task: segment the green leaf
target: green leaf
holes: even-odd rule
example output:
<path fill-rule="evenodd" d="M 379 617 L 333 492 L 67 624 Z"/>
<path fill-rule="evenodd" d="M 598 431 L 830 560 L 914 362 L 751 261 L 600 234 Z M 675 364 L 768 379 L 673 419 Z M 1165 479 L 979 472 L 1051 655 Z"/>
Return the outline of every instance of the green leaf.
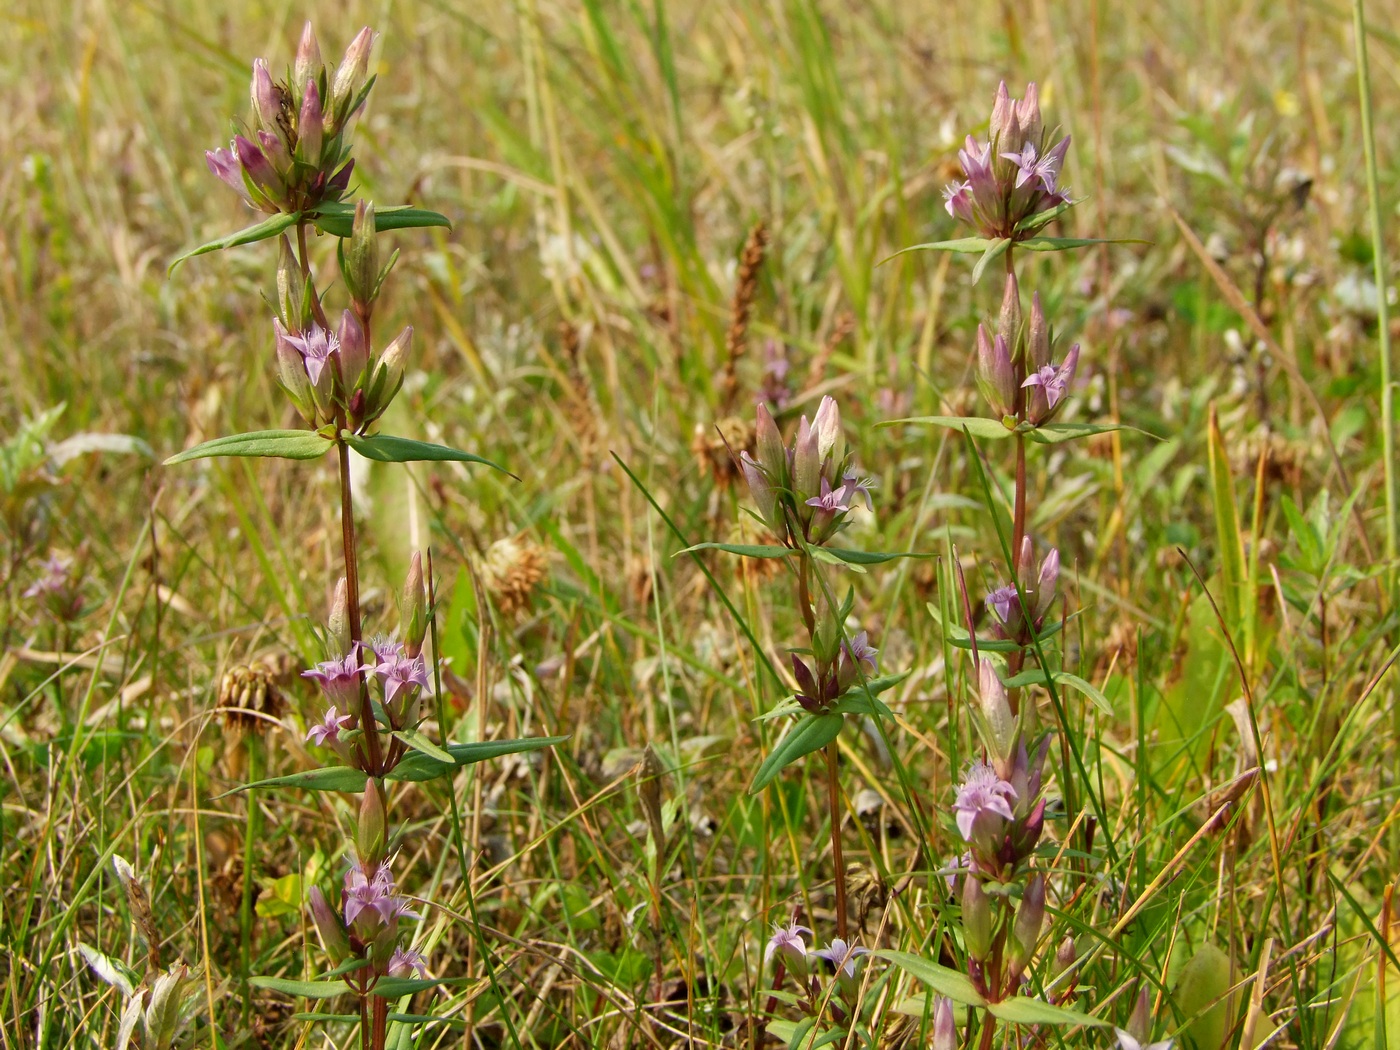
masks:
<path fill-rule="evenodd" d="M 303 981 L 261 976 L 254 976 L 249 979 L 249 983 L 254 987 L 280 992 L 286 995 L 311 999 L 329 999 L 350 992 L 349 985 L 342 981 Z"/>
<path fill-rule="evenodd" d="M 991 243 L 980 258 L 974 268 L 972 275 L 972 280 L 974 284 L 978 282 L 983 272 L 990 263 L 1001 257 L 1005 253 L 1012 242 L 1008 239 L 1002 238 Z"/>
<path fill-rule="evenodd" d="M 301 217 L 300 213 L 280 213 L 270 217 L 259 223 L 201 245 L 176 257 L 169 265 L 167 275 L 172 274 L 177 267 L 190 258 L 232 247 L 253 243 L 274 237 L 298 222 Z"/>
<path fill-rule="evenodd" d="M 366 777 L 362 771 L 348 766 L 330 766 L 266 779 L 239 786 L 214 798 L 218 799 L 254 788 L 275 787 L 291 787 L 309 790 L 347 792 L 358 792 L 364 789 Z"/>
<path fill-rule="evenodd" d="M 997 243 L 995 240 L 978 237 L 963 238 L 923 243 L 907 247 L 883 259 L 880 265 L 906 253 L 921 251 L 938 251 L 967 254 L 985 253 L 988 249 Z"/>
<path fill-rule="evenodd" d="M 451 224 L 447 217 L 430 210 L 403 205 L 374 210 L 376 233 L 407 228 L 440 227 L 451 228 Z M 314 224 L 323 232 L 343 238 L 352 236 L 355 207 L 351 202 L 322 202 L 311 214 Z"/>
<path fill-rule="evenodd" d="M 870 552 L 839 548 L 825 547 L 812 549 L 814 554 L 817 550 L 823 550 L 834 558 L 842 562 L 853 565 L 876 565 L 903 558 L 926 558 L 934 555 L 909 552 L 888 553 L 884 552 Z"/>
<path fill-rule="evenodd" d="M 1183 967 L 1176 985 L 1174 999 L 1180 1015 L 1188 1019 L 1180 1032 L 1186 1045 L 1196 1047 L 1200 1050 L 1221 1050 L 1229 1042 L 1238 1009 L 1240 994 L 1230 992 L 1234 981 L 1234 967 L 1228 955 L 1210 942 L 1205 942 Z"/>
<path fill-rule="evenodd" d="M 1033 251 L 1047 252 L 1052 251 L 1061 251 L 1099 244 L 1149 244 L 1153 242 L 1139 239 L 1115 238 L 1100 239 L 1094 238 L 1073 238 L 1041 237 L 1037 236 L 1018 241 L 1017 245 Z"/>
<path fill-rule="evenodd" d="M 418 729 L 409 730 L 393 731 L 392 736 L 402 742 L 407 746 L 415 751 L 442 763 L 450 765 L 455 764 L 452 755 L 434 743 Z"/>
<path fill-rule="evenodd" d="M 1057 444 L 1084 437 L 1124 430 L 1133 430 L 1151 437 L 1156 436 L 1126 424 L 1050 423 L 1024 431 L 1028 439 L 1043 444 Z"/>
<path fill-rule="evenodd" d="M 984 440 L 999 440 L 1011 437 L 1013 432 L 1000 421 L 983 417 L 925 416 L 878 422 L 875 426 L 884 427 L 902 424 L 931 425 L 961 432 L 966 431 L 976 438 Z"/>
<path fill-rule="evenodd" d="M 1055 684 L 1069 686 L 1084 694 L 1106 715 L 1111 716 L 1115 713 L 1112 704 L 1101 691 L 1086 680 L 1069 672 L 1061 671 L 1053 671 L 1049 676 Z M 1021 688 L 1046 685 L 1046 671 L 1037 668 L 1023 672 L 1010 678 L 1005 679 L 1003 684 L 1008 688 Z"/>
<path fill-rule="evenodd" d="M 675 557 L 701 550 L 717 550 L 746 557 L 765 559 L 780 558 L 793 553 L 789 548 L 778 545 L 748 545 L 708 542 L 690 546 L 676 553 Z"/>
<path fill-rule="evenodd" d="M 1222 585 L 1220 589 L 1221 604 L 1227 629 L 1234 632 L 1241 624 L 1246 597 L 1247 573 L 1237 510 L 1235 491 L 1227 452 L 1215 410 L 1212 405 L 1208 426 L 1208 469 L 1216 527 Z"/>
<path fill-rule="evenodd" d="M 510 754 L 529 752 L 558 744 L 568 740 L 567 736 L 510 739 L 462 744 L 449 744 L 443 749 L 452 757 L 452 763 L 448 764 L 416 751 L 404 757 L 385 779 L 400 781 L 425 782 L 447 775 L 458 768 Z"/>
<path fill-rule="evenodd" d="M 466 977 L 448 977 L 432 979 L 424 978 L 403 978 L 381 977 L 375 984 L 371 994 L 385 999 L 395 999 L 423 990 L 442 985 L 466 982 Z"/>
<path fill-rule="evenodd" d="M 252 457 L 309 460 L 317 459 L 332 447 L 332 442 L 315 431 L 301 430 L 266 430 L 226 436 L 210 440 L 172 456 L 163 462 L 168 466 L 203 458 L 222 457 Z"/>
<path fill-rule="evenodd" d="M 763 761 L 749 789 L 749 795 L 756 794 L 774 780 L 783 768 L 800 758 L 824 747 L 837 738 L 844 724 L 844 716 L 834 713 L 806 714 L 781 740 L 775 748 Z"/>
<path fill-rule="evenodd" d="M 342 430 L 341 436 L 351 448 L 364 457 L 375 461 L 394 463 L 424 461 L 447 461 L 483 464 L 514 477 L 518 477 L 495 463 L 476 455 L 444 446 L 383 434 L 367 437 L 358 436 Z"/>
<path fill-rule="evenodd" d="M 831 707 L 832 712 L 843 714 L 862 714 L 883 717 L 893 717 L 893 712 L 882 702 L 875 698 L 858 693 L 853 690 Z"/>
<path fill-rule="evenodd" d="M 964 1005 L 982 1007 L 987 1005 L 984 997 L 979 993 L 965 974 L 912 953 L 890 950 L 876 950 L 873 955 L 888 960 L 938 993 Z"/>
<path fill-rule="evenodd" d="M 1033 1025 L 1047 1024 L 1056 1025 L 1108 1026 L 1109 1022 L 1070 1008 L 1055 1005 L 1042 1000 L 1024 996 L 1016 996 L 1001 1002 L 988 1004 L 987 1009 L 997 1018 L 1010 1024 Z"/>

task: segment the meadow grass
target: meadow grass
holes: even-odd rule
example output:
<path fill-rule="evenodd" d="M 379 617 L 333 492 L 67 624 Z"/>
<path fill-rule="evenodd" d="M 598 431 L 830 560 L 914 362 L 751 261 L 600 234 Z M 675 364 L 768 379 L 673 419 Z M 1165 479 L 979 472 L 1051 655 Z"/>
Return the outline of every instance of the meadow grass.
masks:
<path fill-rule="evenodd" d="M 403 255 L 381 311 L 386 331 L 413 322 L 416 360 L 385 427 L 502 462 L 521 480 L 447 464 L 366 468 L 358 481 L 366 621 L 386 629 L 413 549 L 434 552 L 442 740 L 567 733 L 555 749 L 472 767 L 452 781 L 396 787 L 400 882 L 425 900 L 414 941 L 445 984 L 400 1005 L 447 1023 L 395 1027 L 396 1046 L 755 1046 L 775 1010 L 762 958 L 771 923 L 800 912 L 825 940 L 834 928 L 825 766 L 803 760 L 755 796 L 747 789 L 778 728 L 757 718 L 789 694 L 783 650 L 806 642 L 798 609 L 761 563 L 681 550 L 702 541 L 763 542 L 716 429 L 748 418 L 773 353 L 785 359 L 788 421 L 833 393 L 877 500 L 845 545 L 920 555 L 844 575 L 887 670 L 912 672 L 885 697 L 894 719 L 841 737 L 842 826 L 852 920 L 864 943 L 937 956 L 948 902 L 940 871 L 962 848 L 948 808 L 976 740 L 964 709 L 977 675 L 955 642 L 962 619 L 953 551 L 975 596 L 999 585 L 1014 477 L 1001 448 L 889 419 L 975 413 L 973 333 L 1001 292 L 957 256 L 896 251 L 957 233 L 940 203 L 963 134 L 983 122 L 997 82 L 1039 81 L 1047 117 L 1073 136 L 1064 179 L 1085 200 L 1058 232 L 1146 241 L 1021 259 L 1022 275 L 1085 354 L 1068 419 L 1134 427 L 1044 451 L 1032 473 L 1030 533 L 1060 547 L 1065 662 L 1094 692 L 1061 692 L 1066 746 L 1050 763 L 1085 795 L 1046 821 L 1057 869 L 1093 871 L 1053 904 L 1046 947 L 1076 939 L 1078 1007 L 1121 1025 L 1146 986 L 1161 1030 L 1207 1045 L 1182 973 L 1207 942 L 1228 957 L 1219 1046 L 1380 1047 L 1400 1035 L 1400 970 L 1390 892 L 1400 858 L 1393 510 L 1385 260 L 1393 260 L 1400 93 L 1400 5 L 1368 3 L 1368 91 L 1359 91 L 1353 9 L 1327 3 L 1012 4 L 553 2 L 310 5 L 17 0 L 0 17 L 0 314 L 4 645 L 0 660 L 0 1047 L 112 1046 L 121 997 L 92 973 L 80 943 L 130 964 L 200 966 L 201 993 L 184 1038 L 201 1046 L 348 1045 L 352 1021 L 313 1026 L 293 1013 L 335 1009 L 247 985 L 249 973 L 309 979 L 320 965 L 302 900 L 311 882 L 338 878 L 357 814 L 339 795 L 224 791 L 316 764 L 303 741 L 313 703 L 297 672 L 313 664 L 340 557 L 335 470 L 271 460 L 164 469 L 164 457 L 220 433 L 299 425 L 272 381 L 266 244 L 168 265 L 179 252 L 248 221 L 202 162 L 246 108 L 249 58 L 286 62 L 306 16 L 330 49 L 373 24 L 379 82 L 356 132 L 360 195 L 441 210 L 454 227 L 394 234 Z M 929 1045 L 922 987 L 882 964 L 866 981 L 882 1046 Z M 53 551 L 80 564 L 80 616 L 25 595 Z M 731 302 L 750 230 L 761 220 L 768 237 L 743 331 L 732 332 Z M 148 927 L 122 894 L 111 859 L 130 860 L 150 891 Z M 658 776 L 673 850 L 657 859 L 645 785 Z M 1039 1046 L 1109 1046 L 1102 1031 L 1039 1029 Z M 240 720 L 219 709 L 271 693 L 286 706 Z"/>

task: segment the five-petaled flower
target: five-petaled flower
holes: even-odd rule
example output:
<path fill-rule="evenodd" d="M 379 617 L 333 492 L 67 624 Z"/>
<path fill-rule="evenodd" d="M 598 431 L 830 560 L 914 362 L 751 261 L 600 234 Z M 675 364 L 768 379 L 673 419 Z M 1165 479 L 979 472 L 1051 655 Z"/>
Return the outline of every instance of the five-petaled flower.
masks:
<path fill-rule="evenodd" d="M 1004 831 L 1006 823 L 1013 819 L 1012 803 L 1016 797 L 1016 791 L 1012 784 L 1001 778 L 991 766 L 979 761 L 969 768 L 965 781 L 959 787 L 954 807 L 957 825 L 965 840 L 983 849 L 992 848 Z"/>
<path fill-rule="evenodd" d="M 871 954 L 870 950 L 840 938 L 833 938 L 827 948 L 815 950 L 812 954 L 830 963 L 838 977 L 843 974 L 850 979 L 856 975 L 856 962 L 859 957 Z"/>
<path fill-rule="evenodd" d="M 310 678 L 319 684 L 327 698 L 335 704 L 351 709 L 359 700 L 361 668 L 353 652 L 340 659 L 320 662 L 315 669 L 302 672 L 302 677 Z"/>
<path fill-rule="evenodd" d="M 1079 345 L 1074 344 L 1060 365 L 1048 364 L 1031 373 L 1021 385 L 1032 390 L 1027 407 L 1028 420 L 1033 424 L 1039 424 L 1049 417 L 1066 395 L 1076 372 L 1079 355 Z"/>
<path fill-rule="evenodd" d="M 786 927 L 774 923 L 774 932 L 765 949 L 764 961 L 768 963 L 776 953 L 780 956 L 789 969 L 801 974 L 805 969 L 806 944 L 802 934 L 812 935 L 812 930 L 799 924 L 794 918 Z"/>
<path fill-rule="evenodd" d="M 351 714 L 339 714 L 335 705 L 331 705 L 326 712 L 323 721 L 311 727 L 307 734 L 306 739 L 320 746 L 334 745 L 340 742 L 340 733 L 352 727 L 355 720 Z"/>
<path fill-rule="evenodd" d="M 387 862 L 378 865 L 372 876 L 367 875 L 362 865 L 357 862 L 347 871 L 344 882 L 345 918 L 347 925 L 353 925 L 362 914 L 369 913 L 377 924 L 393 924 L 399 917 L 419 918 L 418 914 L 411 911 L 405 899 L 394 893 L 394 881 Z"/>

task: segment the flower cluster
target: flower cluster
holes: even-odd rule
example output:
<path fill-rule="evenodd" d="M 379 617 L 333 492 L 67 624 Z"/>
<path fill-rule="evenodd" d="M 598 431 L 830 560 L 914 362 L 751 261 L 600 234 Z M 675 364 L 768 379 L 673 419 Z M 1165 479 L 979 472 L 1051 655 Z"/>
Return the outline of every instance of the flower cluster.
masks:
<path fill-rule="evenodd" d="M 1041 229 L 1070 199 L 1067 189 L 1059 184 L 1059 175 L 1069 143 L 1069 135 L 1049 146 L 1051 135 L 1042 123 L 1036 84 L 1028 84 L 1024 100 L 1011 99 L 1004 82 L 1000 83 L 990 119 L 989 140 L 983 143 L 969 134 L 959 156 L 964 178 L 945 187 L 945 205 L 950 215 L 975 227 L 982 236 L 993 239 L 1025 239 Z"/>
<path fill-rule="evenodd" d="M 344 876 L 340 909 L 333 908 L 319 887 L 313 887 L 308 894 L 311 913 L 326 952 L 337 966 L 352 958 L 367 959 L 376 974 L 402 978 L 415 971 L 425 973 L 425 962 L 419 953 L 400 945 L 400 920 L 421 918 L 409 906 L 407 899 L 395 892 L 395 884 L 387 861 L 369 867 L 363 860 L 356 860 Z M 369 975 L 361 973 L 357 979 L 366 980 Z"/>
<path fill-rule="evenodd" d="M 251 87 L 253 122 L 248 134 L 236 134 L 229 147 L 205 152 L 209 171 L 242 196 L 250 206 L 268 213 L 304 211 L 326 201 L 339 201 L 347 189 L 353 166 L 345 136 L 352 118 L 363 103 L 374 79 L 368 76 L 370 55 L 376 36 L 367 26 L 355 36 L 333 76 L 324 64 L 311 23 L 306 24 L 289 80 L 275 82 L 264 59 L 254 60 Z"/>
<path fill-rule="evenodd" d="M 776 957 L 798 985 L 801 995 L 799 1004 L 809 1015 L 817 1016 L 822 1002 L 828 999 L 821 978 L 829 974 L 835 981 L 834 991 L 840 1002 L 831 1004 L 838 1023 L 853 1015 L 858 1005 L 860 982 L 870 950 L 840 937 L 833 938 L 825 948 L 809 950 L 804 935 L 812 936 L 814 931 L 793 921 L 786 926 L 774 923 L 774 931 L 765 949 L 765 963 Z"/>
<path fill-rule="evenodd" d="M 859 501 L 873 511 L 870 493 L 873 481 L 861 479 L 849 466 L 838 406 L 830 396 L 824 396 L 812 421 L 802 415 L 792 446 L 785 446 L 773 418 L 764 405 L 757 406 L 756 459 L 745 451 L 740 453 L 740 465 L 764 524 L 786 545 L 795 549 L 824 543 L 846 526 L 846 517 Z"/>
<path fill-rule="evenodd" d="M 1023 326 L 1019 287 L 1013 273 L 1008 274 L 995 334 L 990 334 L 984 324 L 979 324 L 976 337 L 977 364 L 976 383 L 992 410 L 1011 428 L 1023 421 L 1034 427 L 1050 422 L 1063 406 L 1076 373 L 1079 359 L 1079 345 L 1073 345 L 1057 364 L 1053 359 L 1053 334 L 1045 316 L 1038 291 L 1033 294 L 1028 323 Z"/>
<path fill-rule="evenodd" d="M 871 679 L 878 671 L 878 650 L 870 645 L 867 632 L 862 630 L 853 637 L 832 648 L 826 643 L 837 639 L 833 624 L 825 618 L 818 627 L 814 641 L 815 667 L 811 666 L 796 652 L 789 654 L 799 690 L 795 698 L 804 709 L 813 713 L 825 711 L 862 678 Z"/>
<path fill-rule="evenodd" d="M 986 596 L 986 604 L 993 617 L 995 631 L 1000 638 L 1012 640 L 1022 645 L 1030 644 L 1034 632 L 1039 633 L 1056 596 L 1060 564 L 1059 551 L 1051 547 L 1037 568 L 1034 563 L 1034 546 L 1030 537 L 1023 537 L 1016 567 L 1016 582 L 1003 585 Z"/>
<path fill-rule="evenodd" d="M 82 557 L 76 562 L 51 553 L 49 558 L 40 564 L 41 574 L 23 593 L 23 597 L 41 602 L 57 620 L 66 622 L 78 619 L 83 613 L 85 602 L 82 590 Z"/>

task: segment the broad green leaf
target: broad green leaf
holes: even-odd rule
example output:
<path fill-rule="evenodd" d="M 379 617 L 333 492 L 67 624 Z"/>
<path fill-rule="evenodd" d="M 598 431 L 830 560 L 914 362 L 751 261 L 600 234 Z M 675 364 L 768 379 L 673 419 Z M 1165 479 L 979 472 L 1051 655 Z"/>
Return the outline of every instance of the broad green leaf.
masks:
<path fill-rule="evenodd" d="M 1017 241 L 1018 246 L 1034 251 L 1046 252 L 1059 251 L 1100 244 L 1148 244 L 1152 242 L 1140 239 L 1118 238 L 1099 239 L 1095 238 L 1065 238 L 1036 236 Z"/>
<path fill-rule="evenodd" d="M 1057 444 L 1080 438 L 1117 431 L 1138 429 L 1124 424 L 1052 423 L 1048 423 L 1025 431 L 1027 439 L 1043 444 Z"/>
<path fill-rule="evenodd" d="M 1057 1025 L 1107 1026 L 1109 1022 L 1070 1008 L 1058 1006 L 1039 999 L 1023 996 L 1016 996 L 1001 1002 L 988 1004 L 987 1009 L 997 1018 L 1010 1024 L 1033 1025 L 1047 1024 Z"/>
<path fill-rule="evenodd" d="M 362 771 L 348 766 L 330 766 L 266 779 L 243 785 L 215 797 L 220 798 L 254 788 L 275 787 L 289 787 L 320 791 L 359 792 L 364 789 L 366 777 Z"/>
<path fill-rule="evenodd" d="M 1212 405 L 1208 427 L 1208 466 L 1216 528 L 1222 582 L 1219 597 L 1227 629 L 1234 632 L 1241 624 L 1245 599 L 1246 569 L 1233 482 L 1227 453 L 1215 410 Z"/>
<path fill-rule="evenodd" d="M 912 953 L 890 950 L 879 950 L 871 953 L 877 957 L 886 959 L 940 994 L 964 1005 L 982 1007 L 987 1005 L 984 997 L 979 993 L 965 974 Z"/>
<path fill-rule="evenodd" d="M 689 547 L 677 552 L 676 556 L 702 550 L 718 550 L 728 553 L 746 557 L 766 559 L 785 557 L 793 552 L 789 548 L 778 545 L 749 545 L 706 542 Z"/>
<path fill-rule="evenodd" d="M 252 986 L 308 999 L 329 999 L 350 992 L 349 985 L 342 981 L 305 981 L 259 976 L 254 976 L 248 980 Z"/>
<path fill-rule="evenodd" d="M 416 751 L 404 757 L 386 779 L 401 781 L 424 782 L 447 775 L 458 768 L 510 754 L 522 753 L 537 750 L 564 742 L 568 736 L 553 736 L 491 741 L 462 744 L 449 744 L 443 749 L 454 759 L 450 765 Z"/>
<path fill-rule="evenodd" d="M 176 257 L 169 265 L 167 275 L 171 274 L 183 262 L 194 257 L 228 248 L 256 242 L 274 237 L 297 223 L 301 217 L 300 213 L 280 213 L 270 217 L 259 223 L 201 245 Z"/>
<path fill-rule="evenodd" d="M 893 553 L 860 551 L 841 548 L 826 547 L 822 548 L 814 548 L 814 554 L 817 549 L 823 550 L 837 560 L 852 565 L 876 565 L 903 558 L 926 558 L 934 555 L 909 552 L 899 552 Z"/>
<path fill-rule="evenodd" d="M 491 461 L 476 455 L 444 446 L 383 434 L 367 437 L 362 437 L 342 430 L 342 437 L 350 447 L 365 458 L 381 462 L 447 461 L 484 464 L 516 478 L 511 472 Z"/>
<path fill-rule="evenodd" d="M 884 703 L 873 697 L 869 697 L 853 691 L 840 699 L 831 709 L 834 713 L 847 714 L 861 714 L 884 717 L 892 717 L 893 713 Z"/>
<path fill-rule="evenodd" d="M 371 994 L 382 998 L 395 999 L 415 992 L 446 984 L 463 983 L 468 979 L 463 977 L 448 977 L 432 979 L 426 978 L 404 978 L 382 977 L 376 982 Z"/>
<path fill-rule="evenodd" d="M 837 738 L 844 724 L 844 716 L 834 713 L 806 714 L 780 741 L 775 748 L 763 761 L 749 789 L 749 794 L 756 794 L 776 778 L 782 769 L 804 756 L 822 748 Z"/>
<path fill-rule="evenodd" d="M 226 436 L 210 440 L 172 456 L 163 462 L 168 466 L 203 458 L 224 457 L 251 457 L 308 460 L 317 459 L 332 447 L 332 442 L 315 431 L 301 430 L 268 430 Z"/>
<path fill-rule="evenodd" d="M 1104 714 L 1112 716 L 1114 711 L 1111 703 L 1099 689 L 1084 679 L 1071 673 L 1063 671 L 1050 672 L 1050 677 L 1056 685 L 1067 685 L 1086 695 Z M 1005 679 L 1003 684 L 1009 688 L 1023 688 L 1033 686 L 1044 686 L 1046 682 L 1046 671 L 1037 668 L 1023 672 L 1010 678 Z"/>
<path fill-rule="evenodd" d="M 433 211 L 404 205 L 375 210 L 375 227 L 377 232 L 408 228 L 437 227 L 451 228 L 451 222 L 443 215 Z M 351 202 L 326 202 L 318 206 L 310 215 L 318 229 L 337 237 L 348 238 L 352 235 L 355 207 Z"/>
<path fill-rule="evenodd" d="M 972 275 L 972 280 L 974 284 L 978 282 L 982 274 L 990 263 L 1003 256 L 1012 242 L 1008 239 L 1004 238 L 994 241 L 989 245 L 975 266 Z"/>
<path fill-rule="evenodd" d="M 1229 993 L 1233 983 L 1233 966 L 1229 957 L 1212 943 L 1205 942 L 1183 968 L 1174 991 L 1175 1004 L 1180 1015 L 1188 1020 L 1180 1031 L 1185 1045 L 1204 1050 L 1222 1050 L 1230 1039 L 1234 1025 L 1239 995 Z"/>
<path fill-rule="evenodd" d="M 998 420 L 983 417 L 927 416 L 884 421 L 875 425 L 883 427 L 905 424 L 930 425 L 961 432 L 965 430 L 974 437 L 985 440 L 998 440 L 1011 437 L 1013 432 Z"/>
<path fill-rule="evenodd" d="M 420 730 L 410 730 L 394 731 L 391 735 L 413 750 L 447 765 L 455 764 L 452 755 L 434 743 L 424 734 Z"/>
<path fill-rule="evenodd" d="M 809 1028 L 812 1022 L 811 1018 L 804 1018 L 802 1022 L 794 1022 L 780 1019 L 771 1021 L 766 1025 L 766 1031 L 786 1045 L 790 1045 L 798 1031 L 799 1024 L 804 1024 Z"/>
<path fill-rule="evenodd" d="M 848 563 L 826 548 L 814 545 L 808 548 L 809 553 L 816 561 L 849 569 L 860 574 L 865 574 L 866 570 L 862 565 L 852 562 Z"/>

